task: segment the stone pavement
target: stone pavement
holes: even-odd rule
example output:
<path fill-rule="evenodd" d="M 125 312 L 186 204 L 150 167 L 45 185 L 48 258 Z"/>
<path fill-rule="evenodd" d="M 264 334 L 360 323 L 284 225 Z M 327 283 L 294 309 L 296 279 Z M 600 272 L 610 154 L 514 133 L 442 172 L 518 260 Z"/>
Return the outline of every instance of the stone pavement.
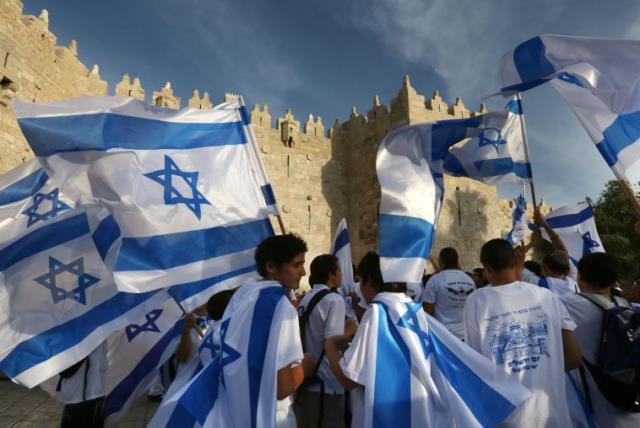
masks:
<path fill-rule="evenodd" d="M 0 428 L 46 428 L 59 426 L 63 406 L 38 387 L 30 390 L 5 379 L 0 379 Z M 158 403 L 150 403 L 144 398 L 137 402 L 124 418 L 117 423 L 113 428 L 144 428 L 154 413 Z"/>

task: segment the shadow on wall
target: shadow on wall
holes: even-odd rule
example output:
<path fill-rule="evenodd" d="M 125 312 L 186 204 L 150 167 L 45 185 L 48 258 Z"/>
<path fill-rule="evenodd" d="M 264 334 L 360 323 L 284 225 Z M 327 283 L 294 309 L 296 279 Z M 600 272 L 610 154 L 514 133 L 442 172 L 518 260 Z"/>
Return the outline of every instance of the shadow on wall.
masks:
<path fill-rule="evenodd" d="M 335 136 L 330 139 L 332 157 L 321 169 L 321 186 L 323 195 L 329 207 L 330 212 L 325 214 L 330 215 L 330 234 L 329 241 L 331 246 L 337 226 L 342 218 L 348 217 L 348 205 L 347 195 L 348 189 L 348 177 L 346 169 L 346 147 Z M 351 223 L 349 217 L 347 221 L 350 233 L 351 231 Z M 328 253 L 332 248 L 327 248 Z"/>

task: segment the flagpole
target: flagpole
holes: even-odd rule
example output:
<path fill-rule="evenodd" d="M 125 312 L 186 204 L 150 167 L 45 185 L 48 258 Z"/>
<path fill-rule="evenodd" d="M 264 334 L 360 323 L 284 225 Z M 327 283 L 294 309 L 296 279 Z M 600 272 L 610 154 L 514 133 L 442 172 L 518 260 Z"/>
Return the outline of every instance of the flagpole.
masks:
<path fill-rule="evenodd" d="M 261 173 L 265 179 L 268 177 L 263 163 L 260 155 L 257 148 L 257 140 L 251 124 L 247 116 L 247 124 L 246 128 L 248 133 L 248 137 L 250 141 L 250 145 L 255 157 L 257 165 Z M 278 221 L 279 227 L 282 235 L 286 234 L 286 230 L 281 216 L 279 212 L 275 215 Z M 240 106 L 245 110 L 245 113 L 248 117 L 248 112 L 246 112 L 246 105 L 243 96 L 238 97 Z"/>
<path fill-rule="evenodd" d="M 522 106 L 522 98 L 520 93 L 517 93 L 517 98 L 520 115 L 519 115 L 524 148 L 525 148 L 525 155 L 527 163 L 532 171 L 529 148 L 524 116 L 524 112 Z M 538 208 L 535 191 L 535 187 L 533 181 L 533 174 L 532 172 L 529 186 L 531 193 L 532 201 L 534 206 L 534 210 Z"/>
<path fill-rule="evenodd" d="M 631 202 L 638 218 L 638 222 L 636 222 L 635 229 L 636 233 L 640 234 L 640 202 L 636 196 L 633 189 L 627 180 L 621 179 L 617 181 L 619 182 L 623 190 Z"/>

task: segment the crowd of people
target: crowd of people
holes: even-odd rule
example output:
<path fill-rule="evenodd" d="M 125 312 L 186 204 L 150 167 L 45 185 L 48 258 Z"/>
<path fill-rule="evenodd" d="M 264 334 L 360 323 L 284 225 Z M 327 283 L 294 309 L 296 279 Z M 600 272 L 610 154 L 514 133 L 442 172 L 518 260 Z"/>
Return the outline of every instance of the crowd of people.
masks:
<path fill-rule="evenodd" d="M 434 273 L 425 275 L 421 284 L 384 283 L 379 256 L 374 252 L 367 253 L 354 268 L 355 292 L 349 295 L 340 289 L 343 280 L 339 261 L 334 255 L 324 254 L 311 260 L 309 276 L 310 291 L 300 294 L 300 283 L 305 274 L 306 243 L 294 234 L 269 237 L 256 248 L 255 257 L 259 279 L 213 295 L 208 304 L 188 316 L 176 355 L 169 363 L 172 373 L 165 371 L 151 394 L 161 395 L 171 378 L 192 358 L 197 358 L 197 349 L 206 329 L 233 315 L 234 301 L 256 299 L 255 289 L 277 285 L 283 287 L 288 300 L 286 305 L 279 304 L 280 334 L 275 343 L 265 348 L 275 357 L 277 402 L 272 411 L 273 426 L 308 428 L 373 426 L 364 391 L 374 387 L 370 366 L 375 363 L 376 344 L 367 334 L 373 321 L 371 306 L 388 302 L 421 302 L 428 322 L 439 321 L 459 340 L 488 359 L 531 392 L 531 396 L 505 419 L 501 426 L 516 427 L 639 427 L 640 421 L 638 410 L 618 399 L 601 382 L 602 339 L 606 309 L 611 307 L 632 308 L 616 289 L 618 278 L 616 259 L 605 253 L 587 254 L 574 266 L 562 241 L 538 212 L 534 218 L 539 228 L 532 236 L 530 244 L 513 247 L 504 239 L 492 239 L 483 245 L 480 254 L 481 267 L 467 273 L 461 269 L 457 249 L 441 248 L 437 258 L 430 258 Z M 69 396 L 63 417 L 63 426 L 99 426 L 100 376 L 106 350 L 98 348 L 74 373 L 60 380 L 59 388 Z M 545 229 L 554 247 L 539 263 L 526 259 L 526 253 L 541 243 L 540 229 Z M 571 395 L 577 395 L 580 406 L 573 406 Z M 208 315 L 208 321 L 203 323 L 197 319 Z M 226 378 L 227 386 L 234 379 Z"/>

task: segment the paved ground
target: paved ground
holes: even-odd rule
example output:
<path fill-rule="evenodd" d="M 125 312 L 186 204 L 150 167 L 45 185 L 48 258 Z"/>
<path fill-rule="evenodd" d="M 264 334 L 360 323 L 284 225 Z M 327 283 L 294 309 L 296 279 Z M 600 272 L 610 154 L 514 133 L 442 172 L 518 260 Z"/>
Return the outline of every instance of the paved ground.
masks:
<path fill-rule="evenodd" d="M 62 405 L 53 399 L 46 393 L 38 388 L 30 390 L 5 379 L 0 379 L 0 428 L 46 428 L 59 426 L 62 410 Z M 138 401 L 123 419 L 116 424 L 114 428 L 143 428 L 152 416 L 158 404 L 148 402 L 145 398 Z"/>

